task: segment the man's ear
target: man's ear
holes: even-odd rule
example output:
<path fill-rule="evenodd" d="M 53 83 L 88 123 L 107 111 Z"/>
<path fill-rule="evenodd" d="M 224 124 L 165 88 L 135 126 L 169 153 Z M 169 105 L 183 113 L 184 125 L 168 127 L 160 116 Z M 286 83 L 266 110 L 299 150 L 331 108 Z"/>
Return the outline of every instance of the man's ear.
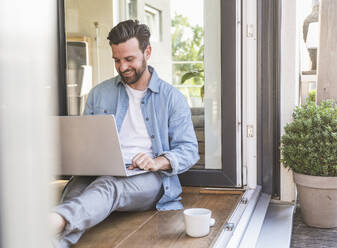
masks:
<path fill-rule="evenodd" d="M 149 45 L 148 45 L 144 52 L 145 58 L 147 60 L 149 60 L 151 55 L 152 49 L 153 48 Z"/>

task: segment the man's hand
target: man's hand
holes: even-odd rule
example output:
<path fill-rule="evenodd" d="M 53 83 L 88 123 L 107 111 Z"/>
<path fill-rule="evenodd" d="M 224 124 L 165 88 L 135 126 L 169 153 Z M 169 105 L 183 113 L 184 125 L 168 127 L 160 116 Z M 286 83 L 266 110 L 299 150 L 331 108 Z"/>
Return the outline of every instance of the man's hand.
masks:
<path fill-rule="evenodd" d="M 148 154 L 144 153 L 138 153 L 137 155 L 133 157 L 132 162 L 132 163 L 129 168 L 131 170 L 137 167 L 143 170 L 150 171 L 167 170 L 172 169 L 169 160 L 163 156 L 160 156 L 153 159 Z"/>

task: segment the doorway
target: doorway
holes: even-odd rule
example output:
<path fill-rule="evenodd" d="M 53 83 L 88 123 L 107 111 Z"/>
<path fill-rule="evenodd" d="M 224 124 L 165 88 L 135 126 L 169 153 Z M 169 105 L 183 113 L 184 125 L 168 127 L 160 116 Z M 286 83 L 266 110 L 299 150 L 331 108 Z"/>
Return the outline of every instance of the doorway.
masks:
<path fill-rule="evenodd" d="M 179 177 L 183 185 L 195 186 L 242 187 L 242 160 L 241 81 L 241 0 L 220 0 L 210 3 L 206 0 L 193 1 L 189 0 L 118 0 L 102 0 L 93 2 L 89 0 L 61 0 L 64 9 L 59 11 L 60 15 L 60 52 L 61 56 L 60 83 L 60 99 L 66 102 L 60 114 L 77 115 L 82 115 L 87 95 L 90 89 L 102 81 L 116 75 L 109 45 L 105 38 L 112 27 L 120 21 L 131 18 L 138 19 L 149 26 L 152 34 L 151 43 L 153 52 L 149 64 L 155 68 L 160 77 L 180 90 L 185 96 L 191 108 L 192 117 L 199 144 L 200 161 L 190 170 Z"/>

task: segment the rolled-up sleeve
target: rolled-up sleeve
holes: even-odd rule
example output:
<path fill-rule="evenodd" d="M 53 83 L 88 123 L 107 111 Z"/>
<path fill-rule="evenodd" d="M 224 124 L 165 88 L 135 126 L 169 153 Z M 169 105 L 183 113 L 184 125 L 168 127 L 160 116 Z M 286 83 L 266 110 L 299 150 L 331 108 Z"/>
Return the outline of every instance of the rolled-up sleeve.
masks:
<path fill-rule="evenodd" d="M 165 156 L 170 162 L 172 170 L 163 171 L 161 172 L 168 176 L 176 175 L 182 173 L 186 171 L 194 165 L 199 159 L 198 148 L 198 144 L 192 122 L 190 109 L 184 96 L 178 91 L 172 98 L 169 107 L 169 121 L 168 126 L 169 136 L 170 150 L 162 152 L 161 156 Z"/>

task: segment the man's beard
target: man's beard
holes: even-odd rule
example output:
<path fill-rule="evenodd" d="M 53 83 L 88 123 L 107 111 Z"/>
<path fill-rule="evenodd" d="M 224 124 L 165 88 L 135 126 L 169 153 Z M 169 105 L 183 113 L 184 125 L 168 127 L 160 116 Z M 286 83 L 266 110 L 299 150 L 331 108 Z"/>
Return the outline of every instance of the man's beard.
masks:
<path fill-rule="evenodd" d="M 118 72 L 121 77 L 123 82 L 129 84 L 129 85 L 132 84 L 136 83 L 141 77 L 145 71 L 147 66 L 146 63 L 145 59 L 143 58 L 142 64 L 140 68 L 138 69 L 131 68 L 124 71 L 124 73 L 126 72 L 133 71 L 134 73 L 131 77 L 123 76 L 123 73 L 120 71 L 118 71 Z"/>

